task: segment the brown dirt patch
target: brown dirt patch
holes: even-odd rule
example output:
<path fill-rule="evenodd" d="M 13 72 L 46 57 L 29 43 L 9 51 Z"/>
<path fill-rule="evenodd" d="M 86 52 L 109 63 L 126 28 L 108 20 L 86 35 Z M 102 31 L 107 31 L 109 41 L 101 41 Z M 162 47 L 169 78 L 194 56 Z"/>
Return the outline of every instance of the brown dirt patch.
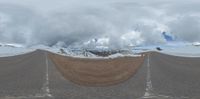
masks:
<path fill-rule="evenodd" d="M 127 80 L 133 76 L 136 72 L 140 66 L 143 62 L 144 61 L 144 57 L 124 57 L 112 59 L 91 59 L 75 58 L 62 56 L 55 54 L 50 54 L 50 57 L 54 63 L 61 72 L 65 78 L 77 84 L 87 86 L 106 86 L 120 83 Z"/>

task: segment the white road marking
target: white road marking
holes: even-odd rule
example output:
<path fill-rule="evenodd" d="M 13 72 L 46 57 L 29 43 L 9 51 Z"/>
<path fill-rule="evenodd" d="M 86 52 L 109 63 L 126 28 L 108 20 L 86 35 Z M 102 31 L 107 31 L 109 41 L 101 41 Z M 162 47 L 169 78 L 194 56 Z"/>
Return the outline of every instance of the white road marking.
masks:
<path fill-rule="evenodd" d="M 147 58 L 148 56 L 147 61 L 147 78 L 146 87 L 146 91 L 143 97 L 144 98 L 150 98 L 154 96 L 153 92 L 152 94 L 153 90 L 151 79 L 151 75 L 150 64 L 150 58 L 148 53 L 148 55 Z"/>
<path fill-rule="evenodd" d="M 45 53 L 46 63 L 46 80 L 44 84 L 43 89 L 45 93 L 44 94 L 45 96 L 52 97 L 51 93 L 50 95 L 49 82 L 49 64 L 47 56 L 47 53 Z"/>
<path fill-rule="evenodd" d="M 143 97 L 139 99 L 157 98 L 157 99 L 161 98 L 162 99 L 190 99 L 187 97 L 180 97 L 178 98 L 177 96 L 177 98 L 169 96 L 157 94 L 153 91 L 152 83 L 151 78 L 150 62 L 150 56 L 149 55 L 151 54 L 148 54 L 147 59 L 147 78 L 146 87 L 146 91 Z"/>
<path fill-rule="evenodd" d="M 53 97 L 51 93 L 50 95 L 49 82 L 49 62 L 47 57 L 47 53 L 45 53 L 45 57 L 46 61 L 45 60 L 46 68 L 46 74 L 45 79 L 46 79 L 44 84 L 43 85 L 42 89 L 44 93 L 42 95 L 41 93 L 33 95 L 21 96 L 10 96 L 0 97 L 0 99 L 23 99 L 36 98 L 51 97 Z"/>
<path fill-rule="evenodd" d="M 0 97 L 0 99 L 25 99 L 36 98 L 40 98 L 47 97 L 41 94 L 35 94 L 37 95 L 33 95 L 21 96 L 10 96 Z"/>
<path fill-rule="evenodd" d="M 12 99 L 12 98 L 16 99 L 20 99 L 35 98 L 50 97 L 52 97 L 52 94 L 50 94 L 49 81 L 49 62 L 47 57 L 47 53 L 45 53 L 45 63 L 46 67 L 44 68 L 46 68 L 45 75 L 45 81 L 42 88 L 43 92 L 42 95 L 40 92 L 40 94 L 25 96 L 12 97 L 8 97 L 11 98 Z"/>

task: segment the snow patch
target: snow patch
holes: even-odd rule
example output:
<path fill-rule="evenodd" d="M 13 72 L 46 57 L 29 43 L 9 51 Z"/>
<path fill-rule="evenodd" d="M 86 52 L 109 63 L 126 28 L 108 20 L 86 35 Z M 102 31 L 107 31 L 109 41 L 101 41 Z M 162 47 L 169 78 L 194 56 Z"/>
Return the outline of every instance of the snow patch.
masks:
<path fill-rule="evenodd" d="M 0 57 L 4 57 L 13 56 L 24 54 L 29 53 L 35 51 L 35 49 L 19 48 L 5 47 L 0 47 Z"/>

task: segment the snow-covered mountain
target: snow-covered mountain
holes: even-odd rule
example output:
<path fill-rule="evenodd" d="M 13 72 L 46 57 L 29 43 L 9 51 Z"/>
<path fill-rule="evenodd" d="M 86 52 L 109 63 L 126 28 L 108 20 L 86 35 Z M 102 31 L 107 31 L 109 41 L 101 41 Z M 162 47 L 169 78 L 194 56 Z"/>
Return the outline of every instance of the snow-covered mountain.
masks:
<path fill-rule="evenodd" d="M 88 57 L 92 58 L 103 57 L 114 57 L 118 56 L 119 57 L 129 55 L 137 55 L 138 53 L 150 51 L 159 51 L 155 48 L 159 47 L 163 50 L 161 52 L 169 54 L 183 56 L 183 55 L 190 56 L 200 56 L 200 43 L 196 42 L 192 43 L 185 42 L 173 41 L 174 42 L 169 42 L 165 44 L 144 46 L 133 46 L 129 49 L 123 50 L 125 49 L 117 50 L 109 49 L 108 47 L 104 46 L 92 48 L 87 48 L 89 49 L 78 47 L 70 47 L 54 46 L 51 47 L 43 45 L 37 45 L 29 47 L 26 47 L 22 45 L 18 44 L 12 44 L 0 43 L 0 57 L 11 56 L 22 54 L 34 51 L 38 49 L 45 50 L 62 55 L 68 56 L 79 57 Z"/>

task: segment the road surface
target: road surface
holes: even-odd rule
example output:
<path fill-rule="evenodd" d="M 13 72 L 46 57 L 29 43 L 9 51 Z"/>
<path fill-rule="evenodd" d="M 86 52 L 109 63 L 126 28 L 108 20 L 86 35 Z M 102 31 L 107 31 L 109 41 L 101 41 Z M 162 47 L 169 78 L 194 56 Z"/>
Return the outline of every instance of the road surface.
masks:
<path fill-rule="evenodd" d="M 172 56 L 159 53 L 151 53 L 150 58 L 150 63 L 149 61 L 151 74 L 152 89 L 154 94 L 159 96 L 168 97 L 167 99 L 200 99 L 200 58 L 197 58 L 193 57 L 194 58 L 188 57 L 184 57 Z"/>
<path fill-rule="evenodd" d="M 200 73 L 200 58 L 187 58 L 167 55 L 159 53 L 152 52 L 151 54 L 147 54 L 145 60 L 143 64 L 134 76 L 130 79 L 122 83 L 115 85 L 103 87 L 93 87 L 81 86 L 73 83 L 65 79 L 57 69 L 54 64 L 48 56 L 49 52 L 39 50 L 27 54 L 9 57 L 0 58 L 0 99 L 200 99 L 200 81 L 199 77 Z"/>
<path fill-rule="evenodd" d="M 37 51 L 27 54 L 11 57 L 0 58 L 0 99 L 125 99 L 129 99 L 138 98 L 144 95 L 145 89 L 146 73 L 145 66 L 140 68 L 135 76 L 128 80 L 123 83 L 115 85 L 103 87 L 93 87 L 81 86 L 73 83 L 65 79 L 57 69 L 54 64 L 48 56 L 49 52 L 43 51 L 38 49 Z"/>

